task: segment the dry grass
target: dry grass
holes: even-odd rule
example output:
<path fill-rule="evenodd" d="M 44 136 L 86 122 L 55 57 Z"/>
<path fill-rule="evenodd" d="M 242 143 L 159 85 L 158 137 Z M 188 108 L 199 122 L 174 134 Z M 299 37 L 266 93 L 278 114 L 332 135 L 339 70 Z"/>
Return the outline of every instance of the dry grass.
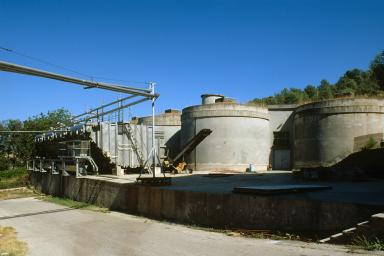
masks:
<path fill-rule="evenodd" d="M 17 198 L 29 197 L 36 196 L 36 194 L 34 191 L 27 188 L 19 188 L 17 189 L 6 189 L 0 190 L 0 200 L 14 199 Z"/>
<path fill-rule="evenodd" d="M 15 256 L 21 256 L 26 255 L 27 251 L 27 245 L 25 242 L 17 240 L 16 232 L 14 228 L 12 227 L 0 227 L 0 255 Z"/>

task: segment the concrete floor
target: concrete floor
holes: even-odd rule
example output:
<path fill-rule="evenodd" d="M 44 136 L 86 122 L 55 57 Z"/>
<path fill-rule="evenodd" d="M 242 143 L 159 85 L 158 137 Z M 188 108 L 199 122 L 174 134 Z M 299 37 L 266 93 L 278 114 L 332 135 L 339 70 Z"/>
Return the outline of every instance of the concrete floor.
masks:
<path fill-rule="evenodd" d="M 304 199 L 348 203 L 353 203 L 367 205 L 384 206 L 384 180 L 374 179 L 359 182 L 347 181 L 343 182 L 339 181 L 307 181 L 293 177 L 291 171 L 269 171 L 263 174 L 236 174 L 226 177 L 210 177 L 206 174 L 178 175 L 166 175 L 172 177 L 172 185 L 161 187 L 163 189 L 220 193 L 232 193 L 233 187 L 244 186 L 267 185 L 307 184 L 316 185 L 332 186 L 331 190 L 282 195 L 278 195 L 285 198 Z M 127 175 L 121 176 L 103 175 L 101 176 L 88 176 L 83 178 L 99 179 L 117 183 L 134 183 L 139 175 Z"/>
<path fill-rule="evenodd" d="M 223 234 L 198 230 L 179 225 L 169 224 L 130 215 L 112 212 L 108 213 L 99 213 L 83 210 L 76 210 L 31 198 L 24 198 L 0 201 L 0 226 L 12 226 L 16 228 L 19 239 L 26 241 L 29 247 L 29 255 L 112 255 L 154 255 L 158 256 L 183 255 L 311 255 L 351 255 L 348 249 L 339 246 L 323 245 L 293 241 L 280 241 L 234 237 Z M 359 252 L 359 255 L 372 255 L 372 252 Z M 384 256 L 384 252 L 378 254 Z"/>

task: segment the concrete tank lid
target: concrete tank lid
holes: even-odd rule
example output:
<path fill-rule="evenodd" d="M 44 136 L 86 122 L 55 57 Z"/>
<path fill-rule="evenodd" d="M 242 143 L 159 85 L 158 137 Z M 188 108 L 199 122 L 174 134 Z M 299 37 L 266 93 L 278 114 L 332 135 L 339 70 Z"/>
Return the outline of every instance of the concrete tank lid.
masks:
<path fill-rule="evenodd" d="M 181 111 L 173 109 L 172 110 L 168 109 L 163 113 L 156 115 L 155 116 L 155 124 L 159 125 L 170 126 L 177 126 L 181 125 Z M 138 124 L 144 124 L 151 125 L 152 123 L 152 116 L 144 116 L 146 117 L 142 117 L 138 118 Z"/>
<path fill-rule="evenodd" d="M 225 102 L 220 102 L 213 104 L 199 105 L 191 106 L 187 107 L 182 110 L 182 120 L 194 117 L 241 117 L 260 118 L 264 119 L 269 120 L 268 108 L 261 106 L 247 105 L 235 103 Z"/>
<path fill-rule="evenodd" d="M 361 112 L 359 113 L 365 112 L 369 113 L 370 112 L 377 112 L 384 113 L 384 98 L 373 97 L 369 98 L 359 97 L 350 98 L 338 98 L 319 101 L 309 103 L 298 106 L 296 110 L 296 113 L 309 110 L 321 110 L 321 112 L 344 113 Z"/>
<path fill-rule="evenodd" d="M 218 94 L 202 94 L 201 97 L 202 98 L 213 96 L 222 97 L 226 97 L 224 95 Z"/>

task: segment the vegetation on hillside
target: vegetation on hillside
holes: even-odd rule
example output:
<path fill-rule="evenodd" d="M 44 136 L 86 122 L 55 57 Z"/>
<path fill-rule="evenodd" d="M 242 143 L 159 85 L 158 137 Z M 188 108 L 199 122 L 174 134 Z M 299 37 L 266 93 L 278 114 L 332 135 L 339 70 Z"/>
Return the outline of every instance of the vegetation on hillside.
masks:
<path fill-rule="evenodd" d="M 295 88 L 285 88 L 272 96 L 261 98 L 256 98 L 250 101 L 250 103 L 257 104 L 299 104 L 316 101 L 342 97 L 366 96 L 367 97 L 384 97 L 384 52 L 382 52 L 373 59 L 368 70 L 353 69 L 346 71 L 344 75 L 340 77 L 338 81 L 334 84 L 329 83 L 327 80 L 322 80 L 318 86 L 308 85 L 303 89 Z"/>
<path fill-rule="evenodd" d="M 24 165 L 26 160 L 32 156 L 33 156 L 36 150 L 35 145 L 35 133 L 0 133 L 0 171 L 6 170 L 15 166 Z M 51 130 L 61 124 L 69 125 L 68 121 L 71 116 L 67 110 L 62 108 L 54 111 L 50 111 L 46 114 L 41 113 L 40 115 L 31 117 L 24 121 L 16 119 L 7 120 L 0 122 L 0 131 L 44 131 Z"/>

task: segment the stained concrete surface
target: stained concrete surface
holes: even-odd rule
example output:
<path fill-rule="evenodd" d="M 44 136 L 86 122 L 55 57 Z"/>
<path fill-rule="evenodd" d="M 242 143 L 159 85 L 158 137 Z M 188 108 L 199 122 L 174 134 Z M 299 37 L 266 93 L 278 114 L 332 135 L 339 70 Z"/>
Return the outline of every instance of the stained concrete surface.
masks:
<path fill-rule="evenodd" d="M 330 202 L 351 203 L 367 205 L 375 205 L 384 206 L 384 180 L 380 179 L 373 179 L 359 182 L 353 181 L 307 181 L 293 177 L 292 171 L 270 171 L 263 174 L 237 174 L 226 177 L 209 177 L 205 174 L 181 175 L 172 175 L 172 186 L 161 187 L 161 189 L 190 191 L 216 193 L 232 193 L 234 187 L 251 186 L 308 185 L 331 186 L 333 189 L 307 193 L 289 194 L 278 197 L 297 199 L 308 199 L 312 200 Z M 103 176 L 87 176 L 87 178 L 109 181 L 117 183 L 135 183 L 137 175 L 127 175 L 119 177 L 110 175 Z"/>
<path fill-rule="evenodd" d="M 248 174 L 225 177 L 205 177 L 208 175 L 176 176 L 171 186 L 157 187 L 135 185 L 135 179 L 138 175 L 125 177 L 102 176 L 94 177 L 90 176 L 79 178 L 68 176 L 52 175 L 47 173 L 31 172 L 31 182 L 36 190 L 46 194 L 70 198 L 77 201 L 86 202 L 118 211 L 147 217 L 155 219 L 208 227 L 222 228 L 270 230 L 294 233 L 311 237 L 325 237 L 356 225 L 358 223 L 366 220 L 372 215 L 384 211 L 383 181 L 356 182 L 342 183 L 331 185 L 334 189 L 325 191 L 308 192 L 285 195 L 261 196 L 232 193 L 233 187 L 239 186 L 293 184 L 309 184 L 304 181 L 295 180 L 289 172 L 273 172 L 263 175 Z"/>
<path fill-rule="evenodd" d="M 12 226 L 16 228 L 19 239 L 27 241 L 29 249 L 29 255 L 130 255 L 156 255 L 160 256 L 179 255 L 320 255 L 351 255 L 348 249 L 344 247 L 292 241 L 281 241 L 258 239 L 251 239 L 239 237 L 231 237 L 224 234 L 198 230 L 179 225 L 163 223 L 129 215 L 114 212 L 108 213 L 100 213 L 83 210 L 76 210 L 31 198 L 0 201 L 0 226 Z M 371 255 L 376 253 L 359 251 L 358 255 Z M 384 255 L 378 251 L 377 255 Z"/>

